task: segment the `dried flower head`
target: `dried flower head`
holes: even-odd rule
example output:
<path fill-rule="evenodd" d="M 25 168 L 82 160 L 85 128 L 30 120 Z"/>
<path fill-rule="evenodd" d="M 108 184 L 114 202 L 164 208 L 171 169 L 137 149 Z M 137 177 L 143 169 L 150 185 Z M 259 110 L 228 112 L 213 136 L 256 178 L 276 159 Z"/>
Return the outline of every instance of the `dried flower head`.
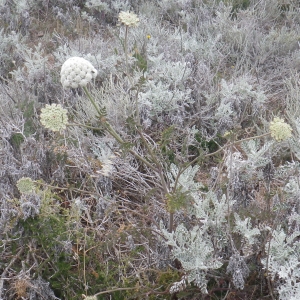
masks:
<path fill-rule="evenodd" d="M 65 61 L 66 62 L 62 65 L 61 72 L 61 82 L 64 88 L 78 88 L 79 86 L 83 87 L 87 85 L 92 79 L 96 78 L 97 74 L 97 71 L 90 62 L 82 58 L 78 57 L 72 57 Z"/>
<path fill-rule="evenodd" d="M 18 299 L 23 298 L 27 298 L 28 296 L 27 294 L 28 290 L 27 290 L 30 285 L 30 281 L 26 278 L 17 278 L 15 282 L 13 283 L 13 287 L 18 298 Z"/>
<path fill-rule="evenodd" d="M 62 108 L 63 107 L 59 104 L 55 104 L 49 105 L 47 103 L 46 107 L 41 109 L 41 113 L 40 117 L 41 121 L 45 128 L 51 129 L 53 131 L 59 131 L 66 128 L 67 122 L 68 124 L 67 110 Z"/>
<path fill-rule="evenodd" d="M 112 155 L 106 158 L 102 161 L 102 167 L 100 171 L 97 171 L 97 173 L 99 173 L 106 177 L 110 177 L 111 174 L 113 170 L 115 155 Z"/>
<path fill-rule="evenodd" d="M 126 12 L 123 11 L 119 13 L 118 20 L 121 24 L 122 23 L 127 26 L 132 27 L 136 27 L 138 25 L 139 21 L 139 19 L 136 14 L 133 13 L 128 11 Z"/>
<path fill-rule="evenodd" d="M 291 131 L 292 133 L 292 129 L 290 125 L 284 122 L 284 120 L 278 117 L 275 117 L 273 121 L 270 122 L 270 128 L 271 136 L 277 141 L 281 141 L 289 138 L 292 136 Z"/>
<path fill-rule="evenodd" d="M 17 187 L 20 192 L 20 193 L 25 194 L 29 194 L 33 193 L 35 189 L 35 185 L 32 179 L 28 177 L 21 177 L 17 182 Z"/>

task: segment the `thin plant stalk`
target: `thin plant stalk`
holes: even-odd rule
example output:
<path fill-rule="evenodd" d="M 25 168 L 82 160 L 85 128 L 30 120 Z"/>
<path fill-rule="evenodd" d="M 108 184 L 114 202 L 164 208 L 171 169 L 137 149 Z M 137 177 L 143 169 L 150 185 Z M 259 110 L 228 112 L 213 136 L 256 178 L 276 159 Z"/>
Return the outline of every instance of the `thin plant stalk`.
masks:
<path fill-rule="evenodd" d="M 99 107 L 97 105 L 94 100 L 91 96 L 86 87 L 84 85 L 83 89 L 85 93 L 89 99 L 99 115 L 100 117 L 102 114 Z"/>
<path fill-rule="evenodd" d="M 128 27 L 126 24 L 125 29 L 125 36 L 124 45 L 125 57 L 126 69 L 126 73 L 129 74 L 128 59 Z"/>
<path fill-rule="evenodd" d="M 127 144 L 113 128 L 108 121 L 104 118 L 100 120 L 102 125 L 104 129 L 105 130 L 114 137 L 116 141 L 122 145 Z M 159 172 L 157 168 L 155 167 L 149 162 L 133 150 L 131 149 L 128 151 L 133 155 L 139 160 L 141 161 L 151 169 L 156 172 Z M 97 105 L 92 97 L 89 93 L 86 87 L 83 87 L 84 90 L 87 96 L 96 110 L 100 118 L 103 116 L 103 115 L 100 109 Z M 87 128 L 99 130 L 99 128 L 80 124 L 80 126 L 83 126 Z"/>

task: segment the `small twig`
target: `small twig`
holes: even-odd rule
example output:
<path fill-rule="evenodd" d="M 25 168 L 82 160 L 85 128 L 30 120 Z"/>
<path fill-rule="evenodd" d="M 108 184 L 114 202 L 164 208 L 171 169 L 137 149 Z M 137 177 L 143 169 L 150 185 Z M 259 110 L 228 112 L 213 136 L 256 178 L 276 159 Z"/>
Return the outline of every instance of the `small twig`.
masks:
<path fill-rule="evenodd" d="M 130 287 L 126 288 L 119 288 L 108 290 L 94 294 L 93 296 L 96 296 L 104 294 L 111 293 L 118 291 L 131 290 L 136 289 L 136 287 Z M 82 296 L 86 297 L 85 295 Z"/>
<path fill-rule="evenodd" d="M 14 264 L 17 259 L 19 259 L 24 250 L 22 247 L 19 251 L 12 259 L 4 270 L 0 278 L 0 299 L 2 299 L 2 297 L 4 281 L 5 280 L 7 279 L 6 276 L 8 272 L 8 271 L 13 264 Z"/>

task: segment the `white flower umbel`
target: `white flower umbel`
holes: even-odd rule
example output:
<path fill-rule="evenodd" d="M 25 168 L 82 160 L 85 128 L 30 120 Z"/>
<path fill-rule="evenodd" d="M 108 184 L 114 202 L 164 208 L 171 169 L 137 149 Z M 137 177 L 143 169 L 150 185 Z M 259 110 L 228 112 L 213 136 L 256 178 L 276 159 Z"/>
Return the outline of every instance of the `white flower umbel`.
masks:
<path fill-rule="evenodd" d="M 78 57 L 72 57 L 65 61 L 66 62 L 62 65 L 61 72 L 61 82 L 64 88 L 78 88 L 79 86 L 84 87 L 93 79 L 97 77 L 97 71 L 90 62 L 82 58 Z"/>
<path fill-rule="evenodd" d="M 275 140 L 279 142 L 286 139 L 290 138 L 292 135 L 292 129 L 290 125 L 284 122 L 284 120 L 278 117 L 275 117 L 273 121 L 270 122 L 270 129 L 271 135 Z"/>
<path fill-rule="evenodd" d="M 53 131 L 59 131 L 65 129 L 68 123 L 67 110 L 63 108 L 60 104 L 56 104 L 48 105 L 47 103 L 46 107 L 41 109 L 41 113 L 40 118 L 41 122 L 44 127 L 49 129 Z"/>
<path fill-rule="evenodd" d="M 119 13 L 118 20 L 121 23 L 129 27 L 136 27 L 138 25 L 139 21 L 139 19 L 136 14 L 133 13 L 128 11 L 126 12 L 123 11 Z"/>
<path fill-rule="evenodd" d="M 28 177 L 21 177 L 17 182 L 17 187 L 20 193 L 25 194 L 29 194 L 33 193 L 35 189 L 35 185 L 32 179 Z"/>

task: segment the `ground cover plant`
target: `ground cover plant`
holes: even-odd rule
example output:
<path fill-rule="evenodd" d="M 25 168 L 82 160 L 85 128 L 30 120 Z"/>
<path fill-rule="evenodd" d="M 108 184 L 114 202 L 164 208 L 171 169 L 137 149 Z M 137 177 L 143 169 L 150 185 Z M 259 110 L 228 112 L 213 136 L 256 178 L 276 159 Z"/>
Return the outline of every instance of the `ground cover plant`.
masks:
<path fill-rule="evenodd" d="M 143 1 L 73 0 L 22 1 L 2 0 L 0 4 L 0 122 L 0 250 L 0 299 L 187 299 L 274 299 L 287 300 L 300 298 L 300 210 L 300 162 L 299 71 L 300 67 L 299 2 L 278 0 L 244 1 L 147 0 Z"/>

